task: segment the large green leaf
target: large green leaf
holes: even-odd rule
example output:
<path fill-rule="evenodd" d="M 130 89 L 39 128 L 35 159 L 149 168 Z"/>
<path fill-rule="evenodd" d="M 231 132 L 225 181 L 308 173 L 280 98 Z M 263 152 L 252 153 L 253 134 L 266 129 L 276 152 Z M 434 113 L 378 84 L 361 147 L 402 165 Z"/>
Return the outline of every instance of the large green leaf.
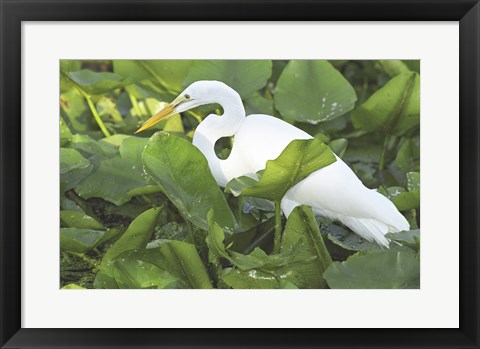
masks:
<path fill-rule="evenodd" d="M 420 207 L 420 174 L 417 172 L 410 172 L 406 174 L 407 178 L 407 190 L 401 187 L 387 187 L 389 188 L 380 187 L 378 191 L 390 199 L 394 203 L 398 210 L 403 211 L 412 209 L 416 209 Z"/>
<path fill-rule="evenodd" d="M 400 243 L 403 245 L 409 246 L 417 251 L 419 251 L 420 247 L 420 229 L 415 229 L 417 230 L 403 231 L 396 233 L 389 233 L 385 235 L 387 238 Z"/>
<path fill-rule="evenodd" d="M 136 137 L 128 137 L 123 140 L 119 149 L 119 155 L 100 161 L 99 166 L 86 178 L 78 184 L 75 188 L 76 193 L 84 198 L 99 197 L 118 205 L 123 204 L 131 199 L 130 191 L 136 188 L 145 186 L 150 183 L 143 171 L 143 166 L 141 160 L 141 154 L 148 141 L 147 139 Z"/>
<path fill-rule="evenodd" d="M 180 286 L 177 278 L 173 276 L 163 269 L 151 263 L 140 260 L 132 257 L 133 253 L 128 253 L 127 256 L 131 258 L 123 258 L 115 260 L 114 278 L 120 288 L 127 289 L 158 288 L 177 288 Z"/>
<path fill-rule="evenodd" d="M 95 122 L 84 97 L 75 89 L 71 89 L 66 91 L 60 95 L 60 112 L 62 118 L 73 133 L 83 132 L 82 133 L 87 132 L 93 128 Z"/>
<path fill-rule="evenodd" d="M 255 270 L 243 271 L 239 269 L 229 269 L 221 278 L 224 283 L 232 288 L 237 289 L 275 289 L 280 288 L 280 283 L 281 279 L 273 274 L 272 272 L 268 272 L 260 270 Z"/>
<path fill-rule="evenodd" d="M 100 95 L 111 91 L 117 88 L 124 86 L 130 82 L 125 80 L 119 75 L 113 73 L 107 72 L 95 72 L 85 69 L 80 71 L 65 73 L 71 81 L 72 81 L 84 91 L 91 95 Z"/>
<path fill-rule="evenodd" d="M 260 269 L 266 271 L 274 271 L 280 267 L 288 264 L 295 257 L 299 247 L 299 244 L 292 244 L 291 246 L 285 247 L 281 254 L 271 255 L 267 255 L 264 251 L 259 248 L 255 248 L 250 254 L 246 255 L 227 249 L 224 244 L 225 237 L 222 228 L 214 221 L 213 210 L 208 213 L 209 229 L 206 240 L 209 251 L 209 262 L 216 263 L 219 258 L 227 259 L 233 265 L 243 271 L 246 271 L 254 269 Z"/>
<path fill-rule="evenodd" d="M 403 142 L 398 150 L 397 154 L 395 158 L 395 164 L 397 168 L 404 172 L 415 171 L 419 170 L 419 138 L 415 139 L 408 139 Z"/>
<path fill-rule="evenodd" d="M 64 148 L 60 148 L 60 182 L 62 190 L 63 191 L 69 190 L 75 186 L 92 171 L 92 165 L 90 161 L 81 155 L 78 151 L 74 149 Z"/>
<path fill-rule="evenodd" d="M 258 90 L 264 87 L 272 72 L 272 62 L 269 60 L 200 60 L 194 62 L 191 68 L 184 84 L 185 87 L 196 81 L 203 80 L 217 80 L 225 83 L 239 93 L 242 98 L 248 97 Z"/>
<path fill-rule="evenodd" d="M 69 143 L 72 137 L 72 134 L 69 128 L 66 124 L 62 117 L 61 119 L 60 117 L 60 146 L 62 147 Z"/>
<path fill-rule="evenodd" d="M 309 60 L 291 60 L 281 74 L 276 87 L 275 98 L 275 106 L 280 112 L 285 117 L 292 120 L 314 124 L 325 121 L 334 119 L 353 109 L 355 102 L 357 99 L 355 91 L 348 81 L 327 61 Z"/>
<path fill-rule="evenodd" d="M 156 208 L 152 208 L 139 215 L 130 225 L 126 231 L 104 255 L 101 264 L 101 268 L 95 279 L 94 284 L 95 288 L 119 288 L 114 280 L 114 271 L 115 265 L 113 260 L 121 254 L 127 251 L 138 249 L 142 249 L 146 247 L 147 243 L 150 239 L 160 214 L 160 209 Z"/>
<path fill-rule="evenodd" d="M 292 212 L 288 218 L 286 226 L 283 233 L 280 252 L 290 249 L 301 241 L 301 246 L 299 252 L 294 259 L 284 271 L 289 274 L 288 279 L 301 288 L 325 288 L 326 284 L 323 278 L 323 274 L 332 262 L 331 258 L 322 237 L 311 208 L 306 206 L 298 206 Z"/>
<path fill-rule="evenodd" d="M 248 177 L 242 177 L 231 180 L 227 185 L 225 191 L 230 192 L 237 196 L 240 195 L 265 198 L 274 201 L 280 201 L 281 199 L 290 188 L 305 178 L 310 174 L 336 161 L 336 159 L 330 148 L 317 139 L 310 139 L 308 140 L 295 140 L 290 143 L 275 160 L 269 160 L 266 164 L 266 168 L 258 182 Z"/>
<path fill-rule="evenodd" d="M 393 78 L 384 86 L 378 90 L 364 103 L 360 107 L 356 108 L 352 115 L 352 121 L 354 126 L 369 131 L 381 131 L 387 134 L 401 135 L 412 128 L 418 125 L 420 121 L 420 77 L 417 73 L 411 72 L 406 72 L 398 75 Z"/>
<path fill-rule="evenodd" d="M 66 251 L 78 253 L 84 253 L 92 249 L 97 246 L 100 242 L 105 234 L 105 231 L 101 230 L 86 229 L 74 228 L 60 228 L 60 247 L 62 251 Z"/>
<path fill-rule="evenodd" d="M 207 214 L 210 209 L 214 210 L 216 221 L 226 230 L 233 231 L 234 217 L 228 205 L 222 192 L 216 183 L 210 171 L 207 161 L 202 153 L 188 141 L 163 132 L 157 132 L 150 139 L 143 153 L 142 159 L 147 173 L 162 187 L 165 194 L 185 218 L 203 230 L 208 230 Z"/>
<path fill-rule="evenodd" d="M 103 225 L 97 221 L 93 218 L 80 211 L 66 210 L 62 210 L 60 213 L 60 217 L 61 225 L 67 227 L 72 227 L 86 229 L 104 229 Z"/>
<path fill-rule="evenodd" d="M 193 61 L 187 60 L 113 60 L 113 69 L 115 73 L 120 75 L 133 81 L 144 88 L 158 91 L 158 88 L 166 88 L 170 93 L 177 94 L 183 90 L 182 84 L 186 77 Z"/>
<path fill-rule="evenodd" d="M 404 288 L 419 288 L 420 280 L 420 262 L 418 257 L 411 253 L 389 250 L 380 252 L 363 255 L 358 254 L 349 258 L 344 262 L 334 262 L 327 270 L 323 275 L 331 288 L 377 289 Z"/>
<path fill-rule="evenodd" d="M 80 134 L 76 134 L 72 136 L 72 138 L 69 147 L 78 151 L 91 162 L 96 166 L 104 159 L 111 158 L 117 155 L 118 151 L 117 147 L 109 143 L 94 140 L 93 138 L 87 135 Z"/>
<path fill-rule="evenodd" d="M 125 271 L 132 275 L 136 266 L 131 264 L 134 262 L 138 267 L 147 266 L 143 263 L 148 263 L 155 266 L 161 270 L 152 270 L 153 268 L 149 266 L 150 271 L 136 277 L 137 281 L 142 280 L 143 285 L 153 284 L 157 287 L 165 288 L 168 287 L 204 289 L 213 287 L 207 271 L 194 245 L 181 241 L 166 241 L 158 247 L 144 250 L 139 250 L 129 251 L 122 254 L 114 261 L 116 265 L 115 277 L 118 283 L 128 286 L 128 282 L 125 282 Z M 119 267 L 123 269 L 119 275 Z M 147 280 L 150 275 L 153 279 Z M 136 274 L 141 274 L 137 270 Z"/>

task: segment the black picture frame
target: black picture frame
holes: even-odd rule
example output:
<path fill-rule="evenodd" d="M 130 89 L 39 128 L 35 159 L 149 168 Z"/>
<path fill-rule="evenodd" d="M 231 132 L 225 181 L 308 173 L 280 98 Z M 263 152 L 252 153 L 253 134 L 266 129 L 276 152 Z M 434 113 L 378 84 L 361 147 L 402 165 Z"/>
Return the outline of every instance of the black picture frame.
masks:
<path fill-rule="evenodd" d="M 375 347 L 419 348 L 479 348 L 479 250 L 478 202 L 479 198 L 479 105 L 480 5 L 477 0 L 296 0 L 197 0 L 124 0 L 120 1 L 94 0 L 0 0 L 1 24 L 0 61 L 1 83 L 0 106 L 0 230 L 1 265 L 0 280 L 0 348 L 93 348 L 174 347 L 178 348 L 209 347 L 243 348 L 252 347 L 296 347 L 368 348 Z M 22 203 L 21 120 L 21 21 L 160 21 L 164 20 L 201 21 L 205 20 L 224 21 L 459 21 L 460 29 L 460 283 L 460 329 L 454 329 L 43 329 L 21 328 L 21 230 L 22 226 L 21 207 Z"/>

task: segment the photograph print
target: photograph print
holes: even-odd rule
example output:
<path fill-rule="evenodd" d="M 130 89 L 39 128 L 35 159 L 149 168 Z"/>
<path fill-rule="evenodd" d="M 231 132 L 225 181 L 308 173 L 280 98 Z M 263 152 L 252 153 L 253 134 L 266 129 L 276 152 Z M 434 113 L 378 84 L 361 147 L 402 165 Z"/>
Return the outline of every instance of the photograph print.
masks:
<path fill-rule="evenodd" d="M 60 60 L 60 227 L 60 289 L 416 289 L 420 288 L 420 60 Z"/>

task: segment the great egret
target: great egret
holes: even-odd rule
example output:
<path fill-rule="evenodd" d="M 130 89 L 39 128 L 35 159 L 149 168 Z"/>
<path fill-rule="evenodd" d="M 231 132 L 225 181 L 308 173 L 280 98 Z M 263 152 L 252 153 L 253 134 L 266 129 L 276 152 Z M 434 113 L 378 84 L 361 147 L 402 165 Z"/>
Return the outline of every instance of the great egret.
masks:
<path fill-rule="evenodd" d="M 197 126 L 192 143 L 205 155 L 212 173 L 218 184 L 224 187 L 231 179 L 245 175 L 255 177 L 256 172 L 265 168 L 267 160 L 275 159 L 293 139 L 312 139 L 310 135 L 288 123 L 272 116 L 259 114 L 254 114 L 247 117 L 241 98 L 237 92 L 222 82 L 216 81 L 198 81 L 191 84 L 169 105 L 146 121 L 136 133 L 140 132 L 175 114 L 183 112 L 201 105 L 216 103 L 223 108 L 223 115 L 209 115 Z M 369 241 L 375 240 L 380 245 L 388 247 L 390 242 L 384 235 L 390 232 L 409 230 L 410 226 L 405 218 L 387 198 L 373 190 L 366 188 L 353 172 L 337 155 L 335 162 L 313 173 L 290 189 L 281 200 L 281 209 L 287 217 L 296 206 L 304 204 L 312 207 L 315 214 L 343 223 L 356 233 Z M 228 158 L 224 160 L 218 158 L 214 150 L 217 139 L 234 135 L 233 147 Z"/>

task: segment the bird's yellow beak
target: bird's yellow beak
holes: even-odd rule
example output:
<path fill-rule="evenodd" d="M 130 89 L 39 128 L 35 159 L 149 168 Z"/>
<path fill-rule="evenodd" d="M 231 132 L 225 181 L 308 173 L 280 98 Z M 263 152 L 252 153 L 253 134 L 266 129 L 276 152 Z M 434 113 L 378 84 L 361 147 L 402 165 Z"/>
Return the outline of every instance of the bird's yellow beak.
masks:
<path fill-rule="evenodd" d="M 145 130 L 151 127 L 159 122 L 168 118 L 175 114 L 176 114 L 176 110 L 177 106 L 185 100 L 187 100 L 182 96 L 176 99 L 171 103 L 143 123 L 142 126 L 134 133 L 136 134 Z"/>

